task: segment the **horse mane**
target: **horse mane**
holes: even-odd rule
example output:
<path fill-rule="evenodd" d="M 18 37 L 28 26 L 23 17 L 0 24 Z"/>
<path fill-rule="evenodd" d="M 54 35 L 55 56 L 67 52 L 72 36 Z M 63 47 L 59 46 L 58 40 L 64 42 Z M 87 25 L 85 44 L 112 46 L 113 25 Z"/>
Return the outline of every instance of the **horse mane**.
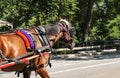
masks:
<path fill-rule="evenodd" d="M 43 26 L 46 30 L 47 35 L 57 35 L 59 32 L 59 28 L 58 23 L 54 23 L 56 24 L 52 24 L 48 26 Z M 16 30 L 12 30 L 1 32 L 0 33 L 0 34 L 4 34 L 16 32 L 15 31 L 20 29 L 14 29 Z M 26 30 L 29 29 L 35 28 L 37 26 L 33 26 L 25 28 Z M 41 24 L 40 26 L 42 26 Z"/>
<path fill-rule="evenodd" d="M 47 35 L 57 35 L 59 32 L 59 28 L 58 23 L 54 24 L 51 24 L 53 25 L 47 26 L 45 27 Z"/>

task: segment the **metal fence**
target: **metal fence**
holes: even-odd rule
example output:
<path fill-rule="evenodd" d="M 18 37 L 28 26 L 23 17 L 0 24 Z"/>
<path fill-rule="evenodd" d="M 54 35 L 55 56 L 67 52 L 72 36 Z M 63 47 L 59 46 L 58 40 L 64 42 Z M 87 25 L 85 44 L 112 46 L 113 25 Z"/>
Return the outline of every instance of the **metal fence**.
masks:
<path fill-rule="evenodd" d="M 65 53 L 69 54 L 67 53 L 71 53 L 72 50 L 72 54 L 73 53 L 80 53 L 84 52 L 89 53 L 98 53 L 102 52 L 100 53 L 107 52 L 120 52 L 120 40 L 107 40 L 105 41 L 96 41 L 92 42 L 89 44 L 87 45 L 89 46 L 79 47 L 80 46 L 74 47 L 71 51 L 71 49 L 65 48 L 63 48 L 53 49 L 53 53 L 57 53 L 60 54 L 61 52 L 61 54 Z"/>

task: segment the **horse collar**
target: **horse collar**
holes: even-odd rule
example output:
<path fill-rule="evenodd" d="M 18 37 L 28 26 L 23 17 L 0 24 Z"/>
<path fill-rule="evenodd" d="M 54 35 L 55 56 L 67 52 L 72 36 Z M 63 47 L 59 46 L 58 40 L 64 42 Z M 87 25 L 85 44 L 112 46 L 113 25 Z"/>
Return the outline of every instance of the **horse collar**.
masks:
<path fill-rule="evenodd" d="M 46 35 L 46 31 L 44 27 L 36 27 L 35 30 L 36 33 L 39 39 L 39 40 L 41 43 L 43 47 L 47 45 L 49 45 L 49 50 L 51 50 L 50 43 L 50 42 L 47 37 Z"/>
<path fill-rule="evenodd" d="M 26 45 L 27 49 L 31 49 L 29 48 L 34 49 L 35 49 L 35 45 L 36 45 L 34 36 L 28 31 L 23 29 L 21 29 L 15 32 L 15 33 L 21 37 L 22 37 L 22 38 L 24 41 Z"/>

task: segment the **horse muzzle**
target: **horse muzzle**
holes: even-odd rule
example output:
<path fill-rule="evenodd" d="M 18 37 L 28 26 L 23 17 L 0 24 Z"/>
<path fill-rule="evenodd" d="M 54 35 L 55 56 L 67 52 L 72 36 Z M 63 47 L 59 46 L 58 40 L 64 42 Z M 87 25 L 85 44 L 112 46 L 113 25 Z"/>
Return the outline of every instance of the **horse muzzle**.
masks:
<path fill-rule="evenodd" d="M 73 39 L 71 39 L 70 42 L 67 43 L 67 47 L 70 49 L 73 49 L 75 47 L 75 43 Z"/>

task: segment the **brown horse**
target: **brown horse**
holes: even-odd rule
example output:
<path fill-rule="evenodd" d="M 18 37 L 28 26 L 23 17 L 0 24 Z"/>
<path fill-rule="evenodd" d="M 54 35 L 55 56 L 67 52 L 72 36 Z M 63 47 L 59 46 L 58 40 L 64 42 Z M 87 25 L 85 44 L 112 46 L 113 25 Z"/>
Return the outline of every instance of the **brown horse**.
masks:
<path fill-rule="evenodd" d="M 4 33 L 0 34 L 0 60 L 1 62 L 6 61 L 11 61 L 18 62 L 16 65 L 9 67 L 1 69 L 3 71 L 10 72 L 15 71 L 19 73 L 23 73 L 23 77 L 26 78 L 30 78 L 31 71 L 34 70 L 35 70 L 37 74 L 38 74 L 43 78 L 50 78 L 46 70 L 46 64 L 49 62 L 50 54 L 47 49 L 47 52 L 49 53 L 39 52 L 40 49 L 39 48 L 46 46 L 44 45 L 49 45 L 50 47 L 49 52 L 51 48 L 61 37 L 63 42 L 68 43 L 68 48 L 73 48 L 74 46 L 74 42 L 72 38 L 73 34 L 72 35 L 72 31 L 73 33 L 71 25 L 67 20 L 59 19 L 61 20 L 57 23 L 53 25 L 45 27 L 46 28 L 40 27 L 40 26 L 36 28 L 36 27 L 31 28 L 27 29 L 27 33 L 28 32 L 33 35 L 32 36 L 33 41 L 32 43 L 28 43 L 24 41 L 26 40 L 18 34 L 14 32 L 10 33 Z M 9 60 L 23 55 L 29 54 L 28 53 L 32 51 L 36 52 L 31 56 L 38 54 L 40 55 L 40 56 L 25 63 L 21 63 L 20 64 L 18 60 Z M 28 46 L 31 44 L 32 49 Z M 41 38 L 41 35 L 45 35 L 43 36 Z M 34 47 L 32 46 L 33 44 L 34 43 Z M 37 32 L 36 30 L 37 28 Z M 16 32 L 18 32 L 17 30 Z"/>

